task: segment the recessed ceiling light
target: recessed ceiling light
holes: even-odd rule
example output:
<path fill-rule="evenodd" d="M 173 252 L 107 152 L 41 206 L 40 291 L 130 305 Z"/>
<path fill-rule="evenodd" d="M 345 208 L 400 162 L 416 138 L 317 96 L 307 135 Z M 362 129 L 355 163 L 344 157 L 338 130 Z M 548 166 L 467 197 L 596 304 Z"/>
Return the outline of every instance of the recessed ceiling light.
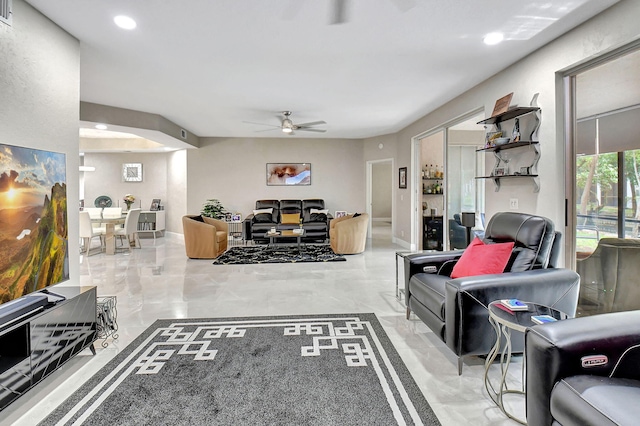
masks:
<path fill-rule="evenodd" d="M 135 29 L 137 25 L 135 21 L 131 18 L 127 16 L 121 15 L 114 17 L 114 23 L 121 28 L 129 30 Z"/>
<path fill-rule="evenodd" d="M 494 45 L 499 43 L 504 40 L 504 35 L 501 33 L 490 33 L 485 36 L 483 40 L 485 44 L 490 45 Z"/>
<path fill-rule="evenodd" d="M 108 128 L 107 125 L 103 124 L 96 124 L 95 127 L 96 129 L 101 130 L 106 130 Z"/>

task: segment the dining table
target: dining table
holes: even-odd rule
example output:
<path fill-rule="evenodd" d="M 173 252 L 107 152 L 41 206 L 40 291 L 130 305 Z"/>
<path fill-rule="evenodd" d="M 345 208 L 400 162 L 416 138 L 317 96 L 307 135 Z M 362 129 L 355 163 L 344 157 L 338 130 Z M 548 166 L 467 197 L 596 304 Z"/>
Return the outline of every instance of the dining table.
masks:
<path fill-rule="evenodd" d="M 126 215 L 122 215 L 121 217 L 105 218 L 92 218 L 91 221 L 93 223 L 100 223 L 105 224 L 105 254 L 110 255 L 114 255 L 116 251 L 115 236 L 115 229 L 116 225 L 124 224 L 126 219 Z"/>

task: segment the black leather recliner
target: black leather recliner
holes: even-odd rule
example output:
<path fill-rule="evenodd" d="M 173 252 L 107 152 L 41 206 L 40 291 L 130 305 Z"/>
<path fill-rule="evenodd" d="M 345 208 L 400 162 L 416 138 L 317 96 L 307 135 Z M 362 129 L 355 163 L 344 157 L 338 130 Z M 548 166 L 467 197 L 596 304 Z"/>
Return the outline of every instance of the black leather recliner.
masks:
<path fill-rule="evenodd" d="M 526 409 L 528 426 L 539 426 L 560 425 L 564 426 L 617 425 L 638 425 L 640 417 L 640 322 L 640 311 L 632 311 L 603 314 L 572 319 L 531 327 L 525 332 L 526 348 Z"/>
<path fill-rule="evenodd" d="M 579 290 L 579 276 L 571 270 L 554 268 L 558 259 L 561 235 L 555 231 L 553 223 L 548 218 L 515 212 L 502 212 L 493 216 L 486 228 L 484 240 L 485 244 L 515 242 L 512 254 L 504 273 L 466 277 L 453 279 L 449 276 L 453 267 L 464 251 L 460 250 L 434 253 L 421 253 L 407 256 L 404 261 L 405 277 L 405 292 L 408 320 L 412 311 L 458 356 L 458 373 L 462 372 L 463 360 L 465 356 L 488 354 L 495 342 L 495 332 L 488 320 L 487 304 L 498 299 L 515 298 L 556 308 L 570 316 L 575 316 Z M 521 353 L 524 349 L 524 339 L 521 333 L 514 332 L 511 339 L 513 353 Z"/>
<path fill-rule="evenodd" d="M 467 247 L 467 229 L 461 224 L 460 214 L 455 213 L 452 219 L 448 219 L 449 229 L 449 237 L 450 247 L 453 249 L 463 249 Z"/>
<path fill-rule="evenodd" d="M 302 201 L 302 210 L 303 224 L 306 234 L 305 240 L 325 241 L 329 236 L 329 224 L 332 218 L 332 217 L 327 211 L 327 214 L 319 213 L 311 213 L 311 209 L 320 210 L 325 210 L 325 204 L 323 199 L 306 199 Z"/>
<path fill-rule="evenodd" d="M 256 200 L 255 209 L 258 210 L 273 208 L 271 216 L 265 213 L 257 215 L 250 215 L 245 220 L 245 234 L 248 239 L 265 242 L 268 241 L 266 234 L 272 227 L 276 227 L 280 219 L 280 200 Z"/>

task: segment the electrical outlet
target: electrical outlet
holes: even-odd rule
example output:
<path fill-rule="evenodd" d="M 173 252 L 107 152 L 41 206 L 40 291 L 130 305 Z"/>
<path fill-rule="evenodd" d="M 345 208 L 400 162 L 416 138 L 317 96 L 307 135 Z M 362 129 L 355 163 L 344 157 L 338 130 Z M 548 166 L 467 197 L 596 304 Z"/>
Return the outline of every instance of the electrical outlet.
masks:
<path fill-rule="evenodd" d="M 513 210 L 518 210 L 519 206 L 519 200 L 516 198 L 511 198 L 510 201 L 510 209 Z"/>

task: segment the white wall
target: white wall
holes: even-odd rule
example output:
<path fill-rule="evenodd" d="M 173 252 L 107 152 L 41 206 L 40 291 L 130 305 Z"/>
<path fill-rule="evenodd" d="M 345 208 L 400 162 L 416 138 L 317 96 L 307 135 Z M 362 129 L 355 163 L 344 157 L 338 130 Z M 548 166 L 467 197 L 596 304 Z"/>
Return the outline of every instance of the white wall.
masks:
<path fill-rule="evenodd" d="M 21 0 L 13 0 L 13 23 L 11 27 L 0 22 L 0 143 L 59 152 L 66 154 L 66 164 L 68 212 L 68 231 L 70 274 L 70 283 L 79 283 L 79 236 L 78 221 L 79 167 L 78 146 L 79 89 L 79 42 Z"/>
<path fill-rule="evenodd" d="M 183 233 L 181 217 L 187 214 L 187 153 L 186 149 L 167 154 L 167 186 L 166 205 L 172 207 L 166 211 L 166 227 L 169 232 Z"/>
<path fill-rule="evenodd" d="M 108 196 L 112 199 L 114 207 L 119 206 L 125 207 L 123 200 L 124 195 L 131 194 L 136 198 L 133 207 L 139 207 L 144 210 L 148 210 L 153 199 L 157 198 L 161 199 L 161 204 L 165 206 L 167 221 L 172 207 L 167 197 L 168 179 L 168 154 L 162 153 L 85 153 L 84 160 L 85 166 L 95 166 L 95 172 L 84 172 L 85 207 L 93 207 L 95 199 L 99 196 L 104 195 Z M 142 163 L 143 182 L 124 182 L 122 175 L 122 168 L 124 163 Z"/>
<path fill-rule="evenodd" d="M 563 124 L 558 118 L 562 113 L 557 107 L 557 72 L 622 44 L 629 42 L 640 35 L 637 19 L 640 14 L 640 1 L 628 1 L 619 3 L 515 64 L 437 109 L 394 135 L 386 136 L 387 140 L 397 140 L 397 164 L 409 166 L 411 176 L 411 138 L 483 106 L 487 116 L 491 114 L 496 100 L 511 92 L 515 93 L 511 104 L 528 105 L 534 93 L 540 92 L 539 103 L 542 109 L 542 123 L 540 131 L 541 158 L 539 168 L 541 191 L 534 194 L 531 183 L 524 183 L 519 180 L 504 181 L 500 192 L 494 192 L 488 183 L 486 194 L 486 212 L 488 218 L 498 211 L 509 210 L 509 198 L 519 198 L 519 211 L 543 215 L 552 219 L 561 230 L 564 224 L 564 144 L 561 131 Z M 394 236 L 408 243 L 410 235 L 411 204 L 405 195 L 411 190 L 399 190 L 395 198 L 397 219 Z M 369 159 L 380 138 L 365 139 L 365 161 Z M 488 169 L 492 166 L 494 160 L 487 155 Z M 490 61 L 490 48 L 486 47 L 486 58 Z"/>
<path fill-rule="evenodd" d="M 249 138 L 201 138 L 199 149 L 187 151 L 187 213 L 199 213 L 206 199 L 219 199 L 227 210 L 241 213 L 243 218 L 253 211 L 257 199 L 296 199 L 319 198 L 324 199 L 326 208 L 332 213 L 336 210 L 365 211 L 365 169 L 363 157 L 363 144 L 362 140 L 336 139 L 305 139 L 283 138 L 255 139 Z M 311 186 L 266 186 L 266 163 L 283 163 L 311 163 Z"/>

